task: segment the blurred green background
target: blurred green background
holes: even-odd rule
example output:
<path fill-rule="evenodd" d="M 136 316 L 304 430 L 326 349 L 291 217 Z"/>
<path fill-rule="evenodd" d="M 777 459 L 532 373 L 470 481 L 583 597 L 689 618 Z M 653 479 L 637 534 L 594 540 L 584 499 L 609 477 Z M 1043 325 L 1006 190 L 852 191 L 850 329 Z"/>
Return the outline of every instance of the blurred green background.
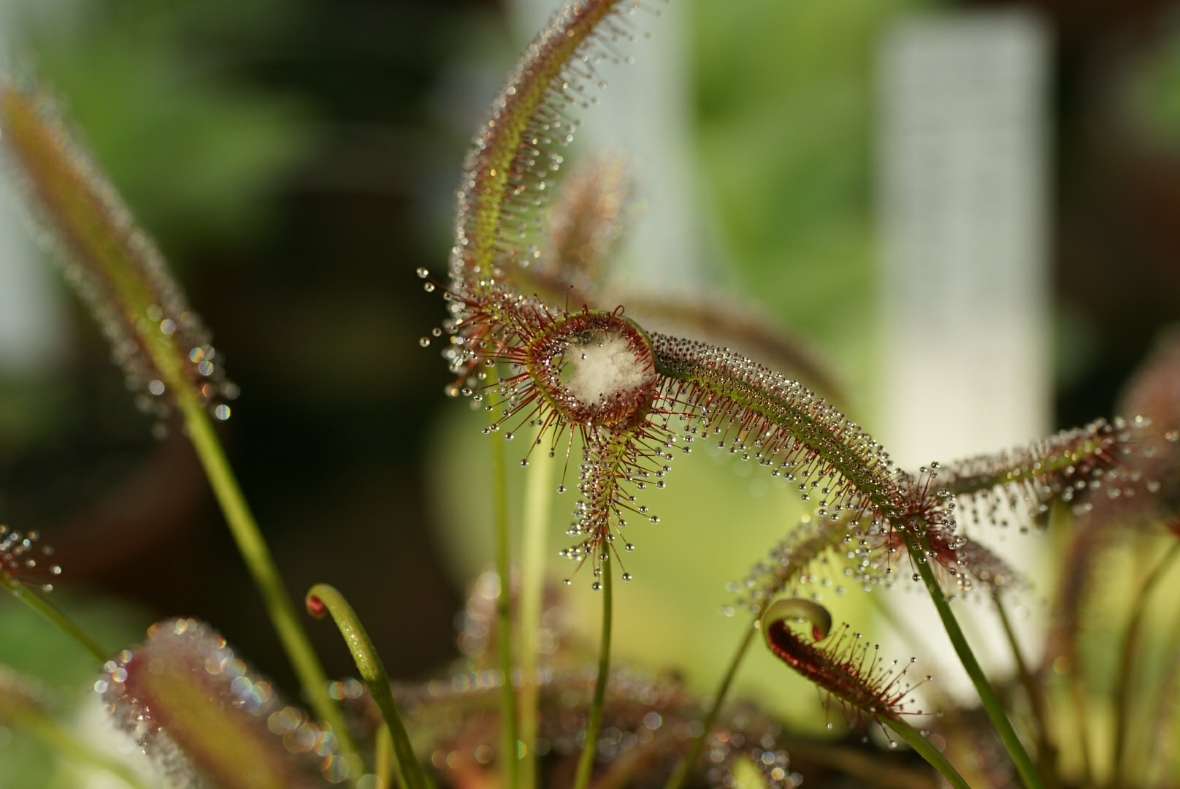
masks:
<path fill-rule="evenodd" d="M 475 415 L 441 395 L 448 376 L 436 352 L 416 343 L 443 317 L 442 300 L 422 293 L 414 269 L 444 270 L 454 193 L 470 134 L 523 42 L 502 5 L 474 0 L 248 0 L 158 3 L 141 0 L 7 0 L 0 14 L 7 65 L 49 87 L 173 264 L 244 392 L 225 434 L 237 470 L 294 593 L 321 579 L 337 583 L 349 595 L 398 678 L 424 678 L 456 655 L 452 628 L 468 580 L 491 559 L 485 509 L 489 473 Z M 879 38 L 897 16 L 927 3 L 756 0 L 734 3 L 683 0 L 694 174 L 734 269 L 724 275 L 735 300 L 752 302 L 809 341 L 850 385 L 849 409 L 870 427 L 883 372 L 876 361 L 873 200 L 874 66 Z M 56 598 L 115 644 L 133 644 L 154 619 L 183 614 L 208 620 L 262 670 L 290 689 L 291 676 L 192 455 L 177 436 L 157 442 L 133 406 L 88 315 L 45 266 L 54 335 L 42 359 L 0 364 L 0 521 L 43 532 L 67 570 Z M 1117 391 L 1162 327 L 1180 315 L 1180 91 L 1180 19 L 1165 2 L 1076 4 L 1024 2 L 1044 15 L 1055 39 L 1051 115 L 1055 421 L 1068 426 L 1111 411 Z M 619 606 L 617 653 L 655 668 L 676 667 L 697 687 L 709 687 L 737 637 L 740 620 L 724 619 L 725 582 L 740 578 L 798 516 L 798 505 L 751 469 L 703 452 L 677 464 L 669 490 L 651 496 L 663 524 L 643 532 Z M 86 667 L 56 635 L 0 599 L 0 661 L 34 673 L 73 699 L 85 694 Z M 807 725 L 821 724 L 814 691 L 752 664 L 747 689 Z M 0 729 L 0 787 L 41 786 L 47 761 L 36 746 Z M 328 628 L 312 628 L 332 675 L 351 673 L 346 652 Z M 581 576 L 569 594 L 577 611 L 594 602 Z M 556 500 L 555 546 L 573 501 Z M 945 3 L 940 10 L 997 4 Z"/>

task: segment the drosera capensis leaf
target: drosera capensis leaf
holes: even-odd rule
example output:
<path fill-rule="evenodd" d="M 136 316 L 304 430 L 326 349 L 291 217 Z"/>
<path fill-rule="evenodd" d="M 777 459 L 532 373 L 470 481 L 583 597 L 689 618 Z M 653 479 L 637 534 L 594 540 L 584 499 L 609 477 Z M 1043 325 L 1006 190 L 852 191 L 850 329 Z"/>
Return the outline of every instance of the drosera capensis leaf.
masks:
<path fill-rule="evenodd" d="M 837 404 L 846 400 L 846 395 L 835 372 L 810 348 L 807 342 L 751 309 L 712 294 L 705 298 L 696 299 L 671 297 L 659 294 L 630 292 L 615 294 L 617 302 L 626 305 L 632 318 L 652 331 L 700 339 L 757 359 L 778 374 L 798 380 L 820 395 Z"/>
<path fill-rule="evenodd" d="M 657 5 L 653 0 L 574 0 L 560 9 L 530 45 L 477 134 L 467 160 L 457 202 L 456 238 L 451 257 L 451 288 L 465 295 L 479 295 L 494 287 L 502 257 L 527 263 L 525 258 L 539 255 L 534 243 L 541 228 L 537 207 L 551 190 L 552 180 L 564 162 L 564 150 L 573 140 L 578 123 L 570 117 L 570 106 L 586 106 L 601 81 L 594 68 L 599 61 L 618 61 L 615 44 L 636 38 L 630 17 L 640 9 Z"/>
<path fill-rule="evenodd" d="M 175 407 L 180 388 L 199 402 L 218 420 L 229 419 L 238 388 L 226 378 L 222 357 L 213 346 L 211 335 L 168 271 L 162 254 L 146 233 L 137 226 L 128 207 L 68 129 L 52 102 L 44 95 L 0 75 L 0 147 L 26 193 L 32 214 L 49 231 L 41 235 L 56 242 L 56 251 L 65 268 L 66 277 L 93 312 L 140 408 L 158 419 L 159 427 Z"/>
<path fill-rule="evenodd" d="M 1130 487 L 1141 487 L 1138 480 L 1124 472 L 1127 456 L 1135 453 L 1142 426 L 1119 419 L 1112 421 L 1100 418 L 1083 427 L 1065 430 L 1028 445 L 994 453 L 978 455 L 949 463 L 938 484 L 956 498 L 964 523 L 1009 526 L 1013 523 L 1022 529 L 1047 523 L 1050 507 L 1058 501 L 1074 507 L 1079 515 L 1090 507 L 1095 493 L 1101 489 L 1111 496 L 1120 496 Z"/>
<path fill-rule="evenodd" d="M 702 437 L 720 436 L 722 446 L 728 445 L 732 453 L 751 458 L 798 487 L 804 499 L 818 498 L 817 514 L 834 518 L 845 512 L 869 513 L 891 521 L 901 498 L 894 465 L 882 446 L 857 424 L 801 384 L 733 351 L 701 342 L 655 333 L 651 334 L 657 367 L 669 408 L 699 421 L 698 431 Z"/>
<path fill-rule="evenodd" d="M 761 619 L 761 629 L 768 648 L 785 663 L 827 692 L 844 707 L 855 721 L 891 719 L 923 714 L 922 710 L 913 707 L 912 692 L 930 677 L 915 683 L 908 680 L 908 672 L 913 662 L 886 661 L 879 656 L 877 645 L 865 643 L 861 635 L 842 625 L 829 643 L 833 627 L 831 615 L 825 607 L 815 602 L 798 598 L 782 598 L 768 606 Z M 808 628 L 810 639 L 798 635 L 791 626 L 791 621 L 803 621 Z"/>
<path fill-rule="evenodd" d="M 313 722 L 305 712 L 282 701 L 273 685 L 250 669 L 219 634 L 206 625 L 193 619 L 175 619 L 153 624 L 143 645 L 120 653 L 105 665 L 104 675 L 95 685 L 116 725 L 132 735 L 159 766 L 176 782 L 205 780 L 227 789 L 257 789 L 319 786 L 346 780 L 350 767 L 338 750 L 335 735 Z"/>
<path fill-rule="evenodd" d="M 832 620 L 826 608 L 814 602 L 795 598 L 782 598 L 771 604 L 761 618 L 760 626 L 768 649 L 791 668 L 809 679 L 839 702 L 853 719 L 860 722 L 873 720 L 897 734 L 957 789 L 969 789 L 969 785 L 948 761 L 926 738 L 924 733 L 913 728 L 904 718 L 926 714 L 913 707 L 912 693 L 920 685 L 932 679 L 929 675 L 915 683 L 908 680 L 908 671 L 914 662 L 886 661 L 880 658 L 877 645 L 864 643 L 859 635 L 843 624 L 829 642 Z M 804 621 L 810 628 L 810 640 L 796 633 L 791 626 L 791 621 Z"/>

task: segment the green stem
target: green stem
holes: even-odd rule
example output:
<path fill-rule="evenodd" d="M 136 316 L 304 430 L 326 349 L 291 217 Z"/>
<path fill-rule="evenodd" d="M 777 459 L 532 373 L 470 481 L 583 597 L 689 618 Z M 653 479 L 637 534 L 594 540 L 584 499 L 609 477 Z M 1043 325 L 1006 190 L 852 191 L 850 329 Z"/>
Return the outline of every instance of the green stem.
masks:
<path fill-rule="evenodd" d="M 521 770 L 520 782 L 523 789 L 534 789 L 537 784 L 537 755 L 536 746 L 539 728 L 540 640 L 550 506 L 552 494 L 553 461 L 543 456 L 530 465 L 526 477 L 520 592 L 520 665 L 521 669 L 520 706 L 520 734 L 524 747 L 524 760 Z M 534 450 L 539 436 L 539 432 L 534 438 Z"/>
<path fill-rule="evenodd" d="M 1114 732 L 1112 779 L 1112 786 L 1122 786 L 1125 751 L 1129 725 L 1130 702 L 1132 693 L 1134 661 L 1139 651 L 1139 641 L 1151 593 L 1180 552 L 1180 541 L 1173 541 L 1172 545 L 1146 576 L 1134 599 L 1132 611 L 1122 642 L 1120 668 L 1116 675 L 1116 686 L 1114 694 L 1114 702 L 1116 718 Z"/>
<path fill-rule="evenodd" d="M 308 702 L 318 717 L 333 730 L 342 751 L 350 762 L 354 775 L 358 775 L 363 764 L 340 710 L 328 694 L 328 680 L 313 649 L 260 530 L 247 504 L 206 412 L 188 388 L 178 388 L 176 394 L 189 437 L 224 515 L 231 534 L 254 581 L 262 596 L 265 606 L 303 689 Z"/>
<path fill-rule="evenodd" d="M 402 782 L 412 789 L 425 789 L 427 785 L 425 775 L 415 754 L 395 703 L 385 668 L 367 632 L 351 606 L 338 590 L 327 584 L 320 583 L 311 587 L 306 596 L 308 611 L 319 618 L 326 612 L 331 615 L 349 649 L 361 677 L 382 714 L 393 741 Z"/>
<path fill-rule="evenodd" d="M 49 747 L 69 759 L 82 764 L 87 764 L 111 774 L 135 789 L 148 789 L 148 785 L 127 765 L 99 751 L 73 735 L 48 716 L 29 710 L 6 710 L 6 715 L 10 723 L 40 740 Z"/>
<path fill-rule="evenodd" d="M 1083 681 L 1084 675 L 1079 655 L 1075 648 L 1070 656 L 1066 658 L 1066 671 L 1071 704 L 1076 728 L 1076 739 L 1080 750 L 1082 774 L 1080 782 L 1081 786 L 1093 786 L 1094 769 L 1090 746 L 1090 733 L 1088 725 L 1088 705 L 1086 701 L 1086 687 Z"/>
<path fill-rule="evenodd" d="M 1159 785 L 1159 775 L 1167 768 L 1170 758 L 1159 758 L 1158 754 L 1169 754 L 1172 749 L 1170 745 L 1177 740 L 1173 737 L 1175 726 L 1173 713 L 1177 691 L 1180 687 L 1180 618 L 1176 618 L 1172 625 L 1164 646 L 1165 666 L 1164 675 L 1157 684 L 1157 698 L 1147 731 L 1152 732 L 1150 741 L 1145 743 L 1147 752 L 1156 758 L 1143 759 L 1145 777 L 1142 786 Z"/>
<path fill-rule="evenodd" d="M 884 718 L 881 721 L 895 732 L 917 753 L 928 763 L 933 767 L 956 789 L 970 789 L 969 785 L 944 756 L 914 728 L 900 719 Z"/>
<path fill-rule="evenodd" d="M 0 572 L 0 586 L 29 608 L 51 623 L 81 646 L 95 658 L 101 666 L 112 653 L 104 649 L 77 624 L 51 602 L 19 582 Z"/>
<path fill-rule="evenodd" d="M 992 599 L 1014 659 L 1019 679 L 1028 699 L 1037 730 L 1039 757 L 1042 766 L 1048 769 L 1051 774 L 1055 774 L 1055 749 L 1050 735 L 1048 719 L 1041 690 L 1026 661 L 1020 646 L 1018 638 L 999 591 L 993 591 Z"/>
<path fill-rule="evenodd" d="M 393 739 L 388 726 L 382 726 L 378 734 L 376 745 L 375 764 L 375 781 L 376 789 L 391 789 L 392 783 L 390 778 L 396 774 L 399 789 L 406 789 L 406 785 L 398 767 L 398 763 L 395 757 Z"/>
<path fill-rule="evenodd" d="M 934 604 L 953 647 L 976 690 L 986 713 L 1021 777 L 1023 784 L 1030 789 L 1043 789 L 1043 784 L 1030 757 L 1020 741 L 1007 717 L 999 699 L 983 671 L 969 645 L 931 568 L 923 542 L 910 528 L 903 528 L 902 533 L 912 562 L 917 568 L 920 576 Z"/>
<path fill-rule="evenodd" d="M 1078 745 L 1082 772 L 1078 784 L 1084 787 L 1092 785 L 1094 773 L 1089 722 L 1085 668 L 1075 634 L 1065 637 L 1063 646 L 1056 650 L 1058 663 L 1049 663 L 1042 668 L 1048 675 L 1063 674 L 1072 710 L 1073 724 L 1075 729 L 1072 741 Z M 1071 508 L 1063 502 L 1057 501 L 1051 505 L 1048 528 L 1055 539 L 1057 552 L 1063 555 L 1075 549 L 1074 544 L 1079 535 Z M 1055 608 L 1061 609 L 1065 601 L 1059 589 Z"/>
<path fill-rule="evenodd" d="M 676 769 L 665 785 L 665 789 L 680 789 L 698 760 L 730 689 L 739 667 L 753 642 L 754 636 L 758 631 L 757 618 L 746 628 L 746 632 L 730 660 L 725 673 L 713 697 L 710 707 L 703 720 L 701 732 L 694 740 L 688 755 L 680 761 Z"/>
<path fill-rule="evenodd" d="M 511 576 L 506 446 L 502 430 L 497 426 L 491 434 L 493 470 L 493 509 L 495 540 L 495 562 L 499 585 L 496 607 L 497 621 L 497 647 L 502 678 L 501 689 L 501 710 L 500 745 L 502 781 L 504 789 L 516 789 L 518 785 L 518 728 L 516 691 L 513 683 L 514 666 L 512 650 L 511 591 Z M 488 392 L 497 385 L 500 376 L 495 372 L 489 374 Z M 494 424 L 498 421 L 498 411 L 492 410 L 491 417 Z"/>
<path fill-rule="evenodd" d="M 594 767 L 599 736 L 601 731 L 606 691 L 609 678 L 610 664 L 612 612 L 612 571 L 609 553 L 604 553 L 602 561 L 602 582 L 603 602 L 598 671 L 586 734 L 584 748 L 577 767 L 575 789 L 587 789 L 590 783 Z"/>

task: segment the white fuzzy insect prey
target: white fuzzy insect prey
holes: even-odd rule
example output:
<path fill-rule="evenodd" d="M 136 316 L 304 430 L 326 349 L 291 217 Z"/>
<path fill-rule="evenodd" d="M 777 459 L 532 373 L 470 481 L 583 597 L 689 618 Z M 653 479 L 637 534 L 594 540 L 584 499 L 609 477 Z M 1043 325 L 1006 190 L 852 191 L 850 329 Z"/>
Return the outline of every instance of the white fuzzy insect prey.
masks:
<path fill-rule="evenodd" d="M 626 338 L 615 334 L 597 333 L 587 341 L 571 345 L 566 359 L 570 372 L 566 385 L 570 393 L 583 404 L 594 405 L 649 384 L 654 376 L 654 372 L 647 363 L 630 348 Z"/>

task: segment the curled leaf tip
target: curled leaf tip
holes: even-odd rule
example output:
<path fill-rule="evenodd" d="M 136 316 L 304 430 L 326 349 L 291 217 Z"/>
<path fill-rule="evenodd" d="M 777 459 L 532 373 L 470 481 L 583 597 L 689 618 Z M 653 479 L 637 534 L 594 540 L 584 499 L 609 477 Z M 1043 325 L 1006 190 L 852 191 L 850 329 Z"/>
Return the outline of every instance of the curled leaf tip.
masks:
<path fill-rule="evenodd" d="M 427 789 L 429 782 L 414 751 L 398 710 L 384 666 L 360 619 L 342 594 L 333 586 L 321 583 L 313 586 L 306 596 L 309 612 L 315 607 L 321 608 L 324 614 L 330 614 L 350 652 L 360 675 L 383 716 L 394 746 L 402 785 L 410 789 Z"/>
<path fill-rule="evenodd" d="M 319 596 L 309 592 L 305 599 L 306 608 L 309 615 L 317 619 L 321 619 L 328 614 L 328 610 L 327 606 Z"/>
<path fill-rule="evenodd" d="M 827 608 L 813 601 L 797 598 L 784 598 L 775 601 L 767 608 L 760 621 L 762 631 L 766 633 L 775 625 L 790 620 L 805 620 L 810 626 L 813 640 L 821 641 L 827 637 L 832 628 L 832 617 Z"/>
<path fill-rule="evenodd" d="M 829 638 L 832 618 L 825 607 L 813 602 L 794 597 L 774 602 L 762 617 L 761 624 L 765 643 L 772 653 L 794 670 L 812 682 L 841 704 L 854 722 L 869 720 L 899 720 L 901 716 L 923 714 L 913 707 L 912 692 L 931 676 L 913 684 L 907 677 L 912 662 L 887 661 L 880 657 L 878 645 L 866 643 L 859 634 L 842 625 L 835 636 Z M 810 642 L 795 633 L 789 622 L 803 619 L 811 626 L 812 638 Z"/>

